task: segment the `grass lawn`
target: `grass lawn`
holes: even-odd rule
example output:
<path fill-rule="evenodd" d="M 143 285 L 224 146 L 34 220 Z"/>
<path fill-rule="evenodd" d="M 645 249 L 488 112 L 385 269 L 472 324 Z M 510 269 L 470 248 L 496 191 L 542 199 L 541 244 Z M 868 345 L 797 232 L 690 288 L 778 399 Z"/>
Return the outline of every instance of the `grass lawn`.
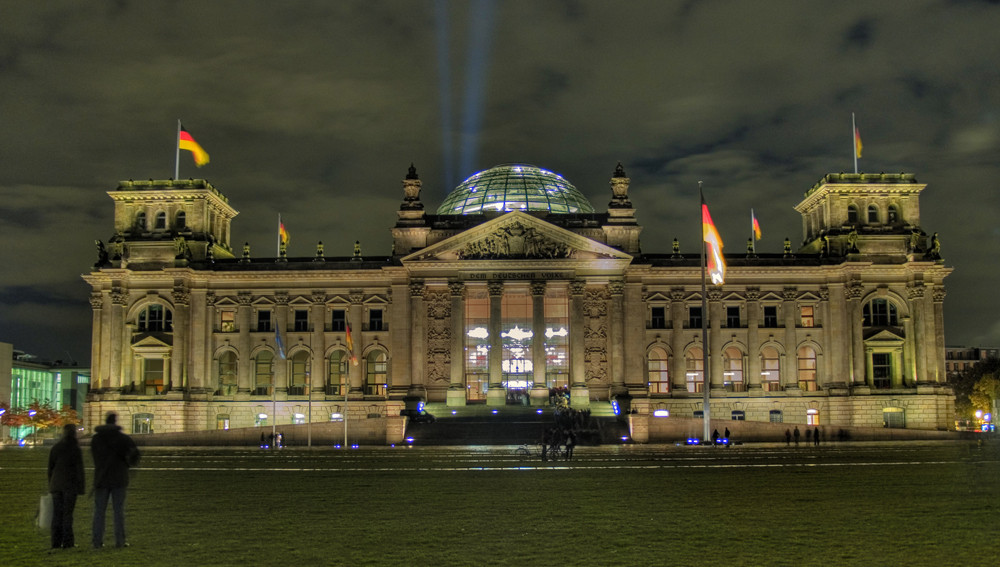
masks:
<path fill-rule="evenodd" d="M 114 550 L 110 523 L 104 551 L 90 550 L 92 498 L 80 497 L 76 515 L 77 549 L 47 553 L 48 534 L 33 527 L 32 520 L 44 483 L 47 448 L 0 450 L 0 565 L 822 565 L 997 565 L 1000 550 L 1000 441 L 981 446 L 970 443 L 881 443 L 830 445 L 819 447 L 750 446 L 727 449 L 657 446 L 580 448 L 574 462 L 543 463 L 514 456 L 510 448 L 378 448 L 349 451 L 290 449 L 274 452 L 239 449 L 146 449 L 126 502 L 130 548 Z"/>

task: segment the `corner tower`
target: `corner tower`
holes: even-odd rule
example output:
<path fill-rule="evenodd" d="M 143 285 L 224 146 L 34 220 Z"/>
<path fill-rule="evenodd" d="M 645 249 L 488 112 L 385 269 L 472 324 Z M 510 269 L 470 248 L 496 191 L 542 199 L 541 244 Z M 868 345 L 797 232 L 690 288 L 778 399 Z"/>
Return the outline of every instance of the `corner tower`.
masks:
<path fill-rule="evenodd" d="M 230 241 L 230 224 L 238 212 L 228 204 L 228 200 L 205 179 L 171 180 L 151 180 L 145 181 L 122 180 L 116 189 L 107 193 L 115 202 L 114 223 L 115 231 L 106 250 L 102 250 L 97 268 L 109 265 L 124 268 L 132 265 L 169 267 L 186 265 L 187 261 L 199 261 L 233 257 Z"/>

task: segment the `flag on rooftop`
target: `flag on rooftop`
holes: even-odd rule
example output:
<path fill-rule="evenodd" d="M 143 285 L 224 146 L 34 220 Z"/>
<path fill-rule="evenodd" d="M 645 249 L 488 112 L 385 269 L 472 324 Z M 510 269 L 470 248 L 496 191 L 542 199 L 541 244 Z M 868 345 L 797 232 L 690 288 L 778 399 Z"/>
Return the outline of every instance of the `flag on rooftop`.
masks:
<path fill-rule="evenodd" d="M 209 155 L 181 125 L 179 132 L 178 144 L 180 149 L 192 152 L 195 163 L 199 168 L 209 162 Z"/>
<path fill-rule="evenodd" d="M 860 135 L 859 129 L 855 126 L 854 131 L 855 147 L 856 157 L 861 159 L 862 155 L 862 141 Z"/>

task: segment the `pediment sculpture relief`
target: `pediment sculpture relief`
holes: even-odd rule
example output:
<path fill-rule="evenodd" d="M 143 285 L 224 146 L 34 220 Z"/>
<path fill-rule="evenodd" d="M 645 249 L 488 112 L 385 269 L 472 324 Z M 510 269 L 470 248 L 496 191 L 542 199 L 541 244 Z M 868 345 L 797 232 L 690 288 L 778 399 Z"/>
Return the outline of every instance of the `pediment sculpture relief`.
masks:
<path fill-rule="evenodd" d="M 534 227 L 526 227 L 519 222 L 514 222 L 479 240 L 469 243 L 458 253 L 461 259 L 535 258 L 542 259 L 568 258 L 572 251 L 567 245 L 550 240 L 544 234 Z"/>

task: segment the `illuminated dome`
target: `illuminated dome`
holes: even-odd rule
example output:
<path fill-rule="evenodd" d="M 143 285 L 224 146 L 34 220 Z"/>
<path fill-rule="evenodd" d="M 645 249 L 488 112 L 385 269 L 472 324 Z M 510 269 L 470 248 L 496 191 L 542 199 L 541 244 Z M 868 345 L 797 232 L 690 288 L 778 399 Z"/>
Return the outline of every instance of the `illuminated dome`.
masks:
<path fill-rule="evenodd" d="M 498 211 L 543 211 L 555 213 L 591 213 L 595 212 L 588 200 L 570 183 L 560 175 L 532 165 L 510 164 L 498 166 L 476 173 L 457 186 L 445 199 L 436 212 L 442 215 L 459 215 Z"/>

